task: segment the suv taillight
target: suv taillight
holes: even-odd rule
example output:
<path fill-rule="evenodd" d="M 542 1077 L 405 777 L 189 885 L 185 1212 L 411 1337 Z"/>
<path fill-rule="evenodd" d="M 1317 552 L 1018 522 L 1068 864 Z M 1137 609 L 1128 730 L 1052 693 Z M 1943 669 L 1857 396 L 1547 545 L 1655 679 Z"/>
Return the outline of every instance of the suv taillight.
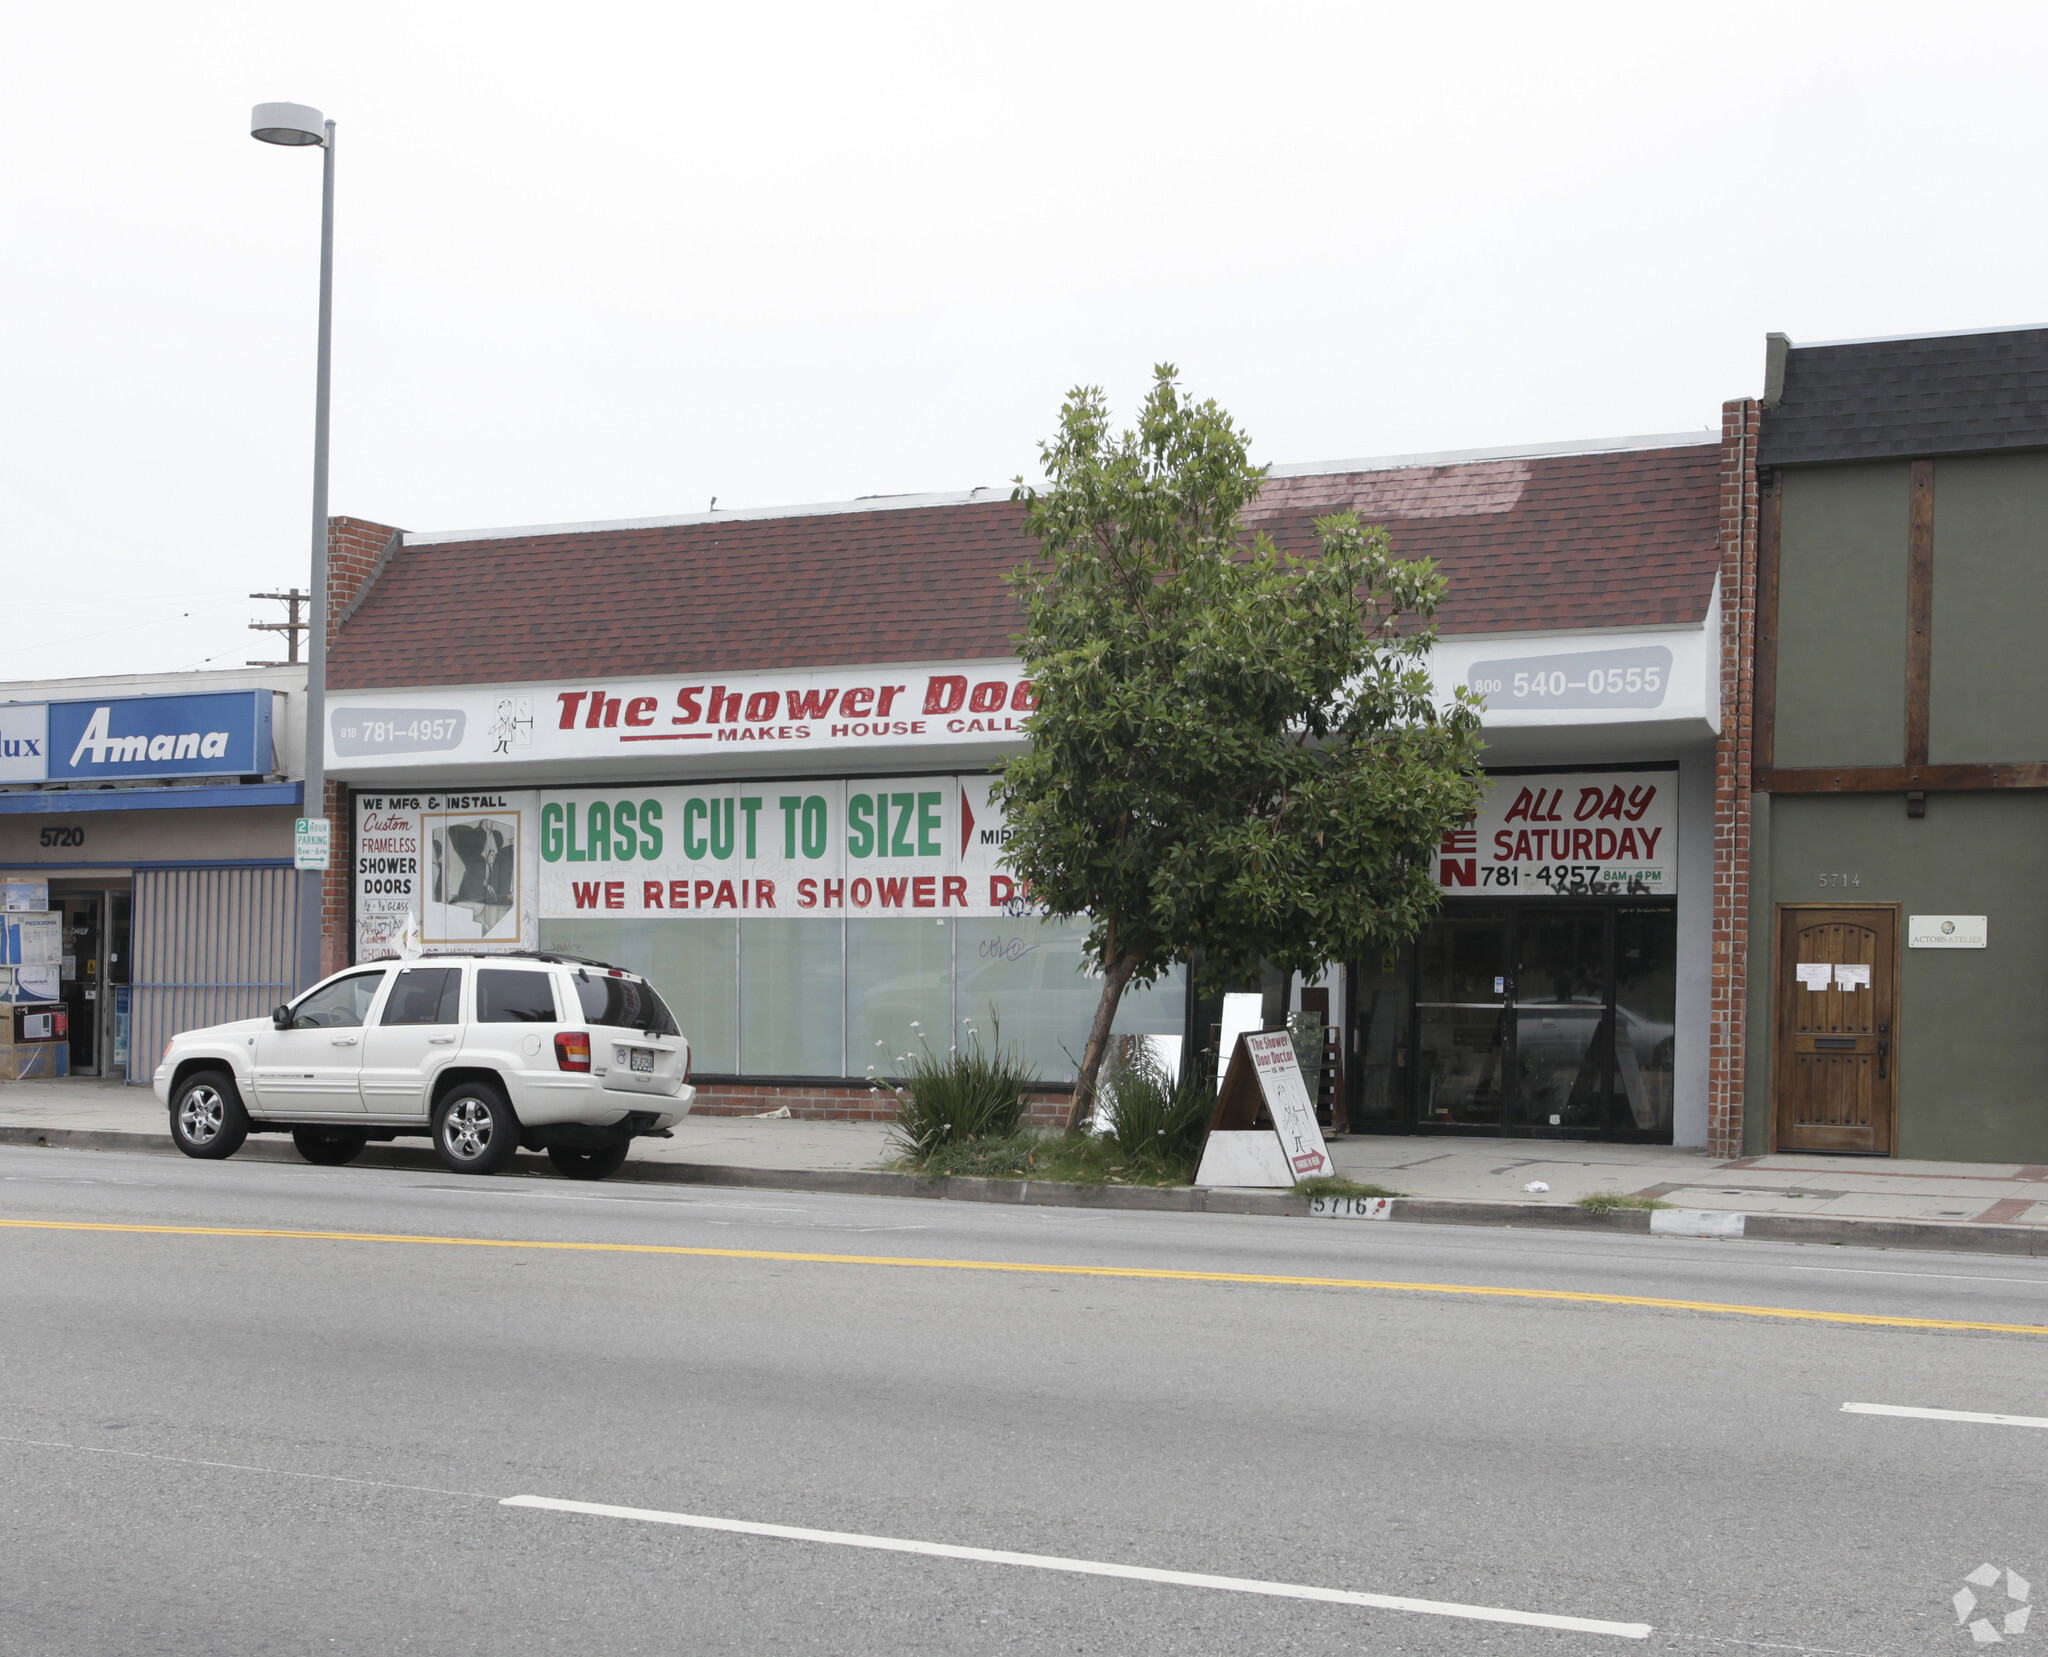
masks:
<path fill-rule="evenodd" d="M 589 1035 L 583 1032 L 558 1032 L 553 1039 L 559 1069 L 564 1071 L 587 1072 L 591 1070 L 591 1052 Z"/>

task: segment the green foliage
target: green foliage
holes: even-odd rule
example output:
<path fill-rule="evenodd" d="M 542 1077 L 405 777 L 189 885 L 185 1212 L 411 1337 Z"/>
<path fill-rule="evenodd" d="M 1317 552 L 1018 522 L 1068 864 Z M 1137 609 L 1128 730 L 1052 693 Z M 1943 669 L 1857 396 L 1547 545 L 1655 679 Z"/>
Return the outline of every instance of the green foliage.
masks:
<path fill-rule="evenodd" d="M 1620 1210 L 1654 1210 L 1670 1208 L 1672 1205 L 1659 1199 L 1642 1195 L 1609 1191 L 1591 1193 L 1574 1199 L 1575 1206 L 1594 1212 L 1604 1212 Z"/>
<path fill-rule="evenodd" d="M 977 1036 L 969 1050 L 952 1049 L 943 1057 L 934 1056 L 921 1042 L 917 1053 L 900 1056 L 904 1080 L 888 1087 L 875 1083 L 876 1091 L 889 1091 L 898 1101 L 899 1111 L 890 1136 L 907 1156 L 925 1159 L 944 1146 L 1016 1135 L 1023 1120 L 1032 1071 L 1015 1051 L 1002 1049 L 998 1026 L 991 1049 L 984 1049 Z"/>
<path fill-rule="evenodd" d="M 901 1154 L 891 1165 L 898 1170 L 934 1177 L 950 1175 L 1029 1180 L 1088 1185 L 1174 1186 L 1190 1184 L 1193 1173 L 1192 1163 L 1126 1157 L 1109 1136 L 1037 1132 L 1028 1129 L 1008 1136 L 942 1144 L 927 1156 Z"/>
<path fill-rule="evenodd" d="M 1370 1183 L 1363 1183 L 1339 1176 L 1317 1176 L 1297 1181 L 1293 1189 L 1295 1194 L 1308 1199 L 1321 1198 L 1390 1198 L 1405 1195 L 1397 1190 Z"/>
<path fill-rule="evenodd" d="M 1215 1104 L 1215 1090 L 1190 1070 L 1177 1085 L 1152 1055 L 1141 1047 L 1125 1053 L 1109 1069 L 1106 1086 L 1112 1103 L 1107 1137 L 1127 1163 L 1155 1163 L 1166 1169 L 1185 1170 L 1183 1178 L 1192 1179 Z"/>
<path fill-rule="evenodd" d="M 1041 447 L 1046 489 L 1017 489 L 1042 560 L 1013 576 L 1027 617 L 1019 648 L 1037 695 L 1029 748 L 1007 761 L 1000 789 L 1010 831 L 1006 860 L 1053 915 L 1090 917 L 1089 956 L 1102 973 L 1107 1014 L 1128 982 L 1149 983 L 1174 962 L 1198 961 L 1210 987 L 1274 965 L 1311 973 L 1327 961 L 1373 957 L 1412 938 L 1439 903 L 1430 858 L 1442 836 L 1478 806 L 1478 702 L 1463 690 L 1440 709 L 1424 665 L 1444 584 L 1431 563 L 1393 558 L 1386 535 L 1347 512 L 1317 520 L 1318 554 L 1296 559 L 1241 521 L 1266 479 L 1227 412 L 1181 396 L 1172 366 L 1159 367 L 1135 429 L 1114 436 L 1099 388 L 1070 392 L 1056 437 Z M 1092 1087 L 1110 1024 L 1100 1009 L 1082 1064 L 1076 1112 Z"/>

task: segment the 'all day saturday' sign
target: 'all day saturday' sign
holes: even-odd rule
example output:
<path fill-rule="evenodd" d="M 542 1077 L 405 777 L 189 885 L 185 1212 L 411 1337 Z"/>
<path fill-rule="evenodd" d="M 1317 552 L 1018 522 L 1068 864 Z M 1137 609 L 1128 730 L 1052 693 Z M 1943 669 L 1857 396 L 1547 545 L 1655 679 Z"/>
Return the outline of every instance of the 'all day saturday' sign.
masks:
<path fill-rule="evenodd" d="M 1677 892 L 1677 771 L 1493 774 L 1481 809 L 1467 824 L 1444 835 L 1437 857 L 1437 884 L 1449 895 L 1481 896 L 1585 894 L 1667 896 Z"/>

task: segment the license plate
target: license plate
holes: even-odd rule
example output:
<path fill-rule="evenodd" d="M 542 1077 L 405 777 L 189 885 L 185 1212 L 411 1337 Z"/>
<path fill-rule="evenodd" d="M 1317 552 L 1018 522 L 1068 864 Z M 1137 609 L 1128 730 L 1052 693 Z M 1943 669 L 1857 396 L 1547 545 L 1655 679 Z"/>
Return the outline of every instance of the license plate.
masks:
<path fill-rule="evenodd" d="M 654 1068 L 654 1055 L 651 1051 L 641 1050 L 629 1050 L 629 1067 L 631 1071 L 651 1074 Z"/>

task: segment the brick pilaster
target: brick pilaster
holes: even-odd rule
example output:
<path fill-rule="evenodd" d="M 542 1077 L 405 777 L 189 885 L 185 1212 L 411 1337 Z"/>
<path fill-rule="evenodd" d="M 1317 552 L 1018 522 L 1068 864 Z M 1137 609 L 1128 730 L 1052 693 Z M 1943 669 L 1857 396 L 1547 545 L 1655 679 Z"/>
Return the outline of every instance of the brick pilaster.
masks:
<path fill-rule="evenodd" d="M 370 585 L 399 542 L 402 533 L 392 527 L 350 517 L 329 517 L 326 642 L 331 651 L 346 616 Z M 333 857 L 322 887 L 322 972 L 333 973 L 349 963 L 353 949 L 348 924 L 349 826 L 342 786 L 329 780 L 321 807 L 329 819 Z"/>
<path fill-rule="evenodd" d="M 1738 1156 L 1743 1146 L 1745 1027 L 1748 972 L 1750 821 L 1758 505 L 1756 452 L 1761 406 L 1751 398 L 1724 403 L 1719 490 L 1721 626 L 1720 653 L 1721 731 L 1717 742 L 1715 770 L 1708 1110 L 1708 1151 L 1716 1156 Z"/>

